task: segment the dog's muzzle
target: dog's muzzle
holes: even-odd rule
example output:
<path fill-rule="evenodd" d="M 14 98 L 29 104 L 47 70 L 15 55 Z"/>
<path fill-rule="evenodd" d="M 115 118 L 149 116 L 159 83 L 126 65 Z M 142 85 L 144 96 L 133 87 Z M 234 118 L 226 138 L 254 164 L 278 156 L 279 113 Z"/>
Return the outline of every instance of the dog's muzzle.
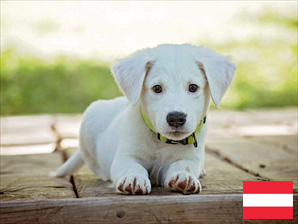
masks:
<path fill-rule="evenodd" d="M 180 144 L 184 145 L 193 144 L 197 148 L 198 145 L 196 137 L 206 121 L 206 115 L 204 118 L 200 123 L 197 128 L 195 132 L 188 137 L 184 139 L 178 141 L 169 139 L 163 136 L 155 130 L 152 124 L 149 119 L 146 115 L 143 109 L 141 108 L 142 117 L 149 128 L 156 134 L 157 134 L 157 138 L 161 141 L 168 144 Z"/>

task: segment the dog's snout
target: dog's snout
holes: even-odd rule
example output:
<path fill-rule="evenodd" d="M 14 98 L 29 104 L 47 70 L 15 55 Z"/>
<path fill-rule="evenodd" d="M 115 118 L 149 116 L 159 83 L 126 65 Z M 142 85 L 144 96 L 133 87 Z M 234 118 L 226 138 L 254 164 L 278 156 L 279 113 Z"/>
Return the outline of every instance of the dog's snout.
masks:
<path fill-rule="evenodd" d="M 169 125 L 177 128 L 184 125 L 186 121 L 186 117 L 187 115 L 181 112 L 172 112 L 167 115 L 167 121 Z"/>

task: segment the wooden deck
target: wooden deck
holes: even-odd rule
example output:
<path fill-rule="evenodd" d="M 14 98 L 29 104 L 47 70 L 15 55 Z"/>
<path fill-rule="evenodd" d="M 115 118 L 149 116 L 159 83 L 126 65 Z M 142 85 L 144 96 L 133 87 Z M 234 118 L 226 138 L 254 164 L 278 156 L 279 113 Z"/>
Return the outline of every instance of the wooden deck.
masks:
<path fill-rule="evenodd" d="M 207 176 L 201 180 L 203 191 L 198 195 L 185 195 L 169 192 L 161 188 L 153 188 L 151 194 L 146 196 L 128 196 L 116 194 L 113 189 L 109 188 L 109 184 L 102 181 L 85 166 L 70 178 L 55 178 L 50 175 L 74 152 L 78 145 L 78 133 L 81 115 L 54 115 L 6 117 L 1 117 L 1 148 L 0 223 L 141 223 L 273 223 L 273 220 L 242 220 L 242 181 L 270 180 L 294 181 L 294 220 L 275 220 L 274 223 L 297 223 L 298 216 L 297 121 L 297 107 L 277 110 L 249 110 L 240 112 L 223 110 L 210 111 L 209 116 L 210 125 L 206 149 L 206 166 Z"/>

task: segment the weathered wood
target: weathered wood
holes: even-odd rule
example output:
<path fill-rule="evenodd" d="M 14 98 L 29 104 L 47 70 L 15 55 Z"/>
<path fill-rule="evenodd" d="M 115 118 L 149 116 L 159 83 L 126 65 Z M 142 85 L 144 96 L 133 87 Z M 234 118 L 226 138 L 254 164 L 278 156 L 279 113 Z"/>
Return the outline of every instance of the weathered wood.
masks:
<path fill-rule="evenodd" d="M 0 118 L 1 126 L 0 125 L 1 134 L 9 132 L 9 133 L 16 132 L 20 132 L 37 129 L 38 130 L 41 128 L 50 128 L 54 121 L 54 117 L 50 115 L 40 115 L 30 116 L 26 115 L 28 116 L 16 116 L 2 117 Z"/>
<path fill-rule="evenodd" d="M 50 143 L 48 144 L 43 144 L 27 145 L 23 145 L 5 146 L 0 146 L 0 155 L 16 155 L 35 154 L 42 154 L 54 152 L 55 148 L 56 150 L 57 144 L 55 143 Z"/>
<path fill-rule="evenodd" d="M 252 135 L 256 136 L 273 135 L 297 135 L 297 110 L 296 106 L 291 108 L 286 108 L 271 110 L 273 109 L 267 109 L 249 110 L 243 111 L 221 110 L 211 110 L 208 114 L 209 124 L 208 137 L 214 136 L 215 137 L 243 136 Z"/>
<path fill-rule="evenodd" d="M 294 192 L 298 192 L 297 163 L 297 156 L 293 156 L 293 154 L 285 151 L 280 147 L 273 144 L 267 144 L 261 143 L 254 141 L 254 137 L 246 138 L 235 137 L 228 140 L 226 139 L 219 139 L 216 141 L 215 139 L 207 144 L 207 151 L 215 154 L 229 162 L 252 173 L 268 178 L 271 180 L 290 181 L 294 181 Z"/>
<path fill-rule="evenodd" d="M 254 181 L 259 180 L 257 177 L 237 168 L 230 164 L 225 161 L 221 160 L 213 155 L 206 152 L 205 161 L 205 167 L 207 174 L 207 176 L 201 179 L 201 183 L 203 187 L 202 194 L 242 194 L 243 188 L 243 181 Z"/>
<path fill-rule="evenodd" d="M 71 184 L 68 179 L 64 179 L 52 178 L 45 176 L 17 176 L 13 175 L 11 176 L 7 176 L 1 175 L 0 178 L 1 182 L 0 187 L 0 198 L 1 202 L 6 201 L 34 200 L 68 198 L 74 198 L 76 197 Z"/>
<path fill-rule="evenodd" d="M 283 135 L 281 136 L 246 136 L 245 138 L 249 139 L 249 140 L 261 143 L 279 148 L 285 152 L 293 155 L 297 155 L 298 151 L 297 149 L 298 145 L 298 136 L 296 135 Z"/>
<path fill-rule="evenodd" d="M 129 196 L 117 194 L 110 188 L 108 183 L 102 181 L 85 166 L 74 175 L 73 179 L 79 199 L 77 199 L 71 183 L 66 179 L 49 177 L 50 172 L 56 170 L 62 162 L 61 151 L 46 155 L 22 156 L 1 156 L 0 191 L 0 211 L 0 223 L 116 223 L 120 222 L 127 223 L 225 223 L 294 223 L 298 218 L 298 195 L 294 195 L 294 220 L 242 220 L 242 180 L 259 180 L 263 177 L 267 177 L 272 180 L 294 180 L 294 192 L 298 193 L 297 186 L 297 107 L 281 111 L 211 111 L 209 117 L 210 124 L 207 145 L 206 163 L 207 177 L 200 179 L 204 190 L 198 195 L 185 195 L 169 192 L 159 187 L 154 187 L 150 196 Z M 57 115 L 54 121 L 52 116 L 43 116 L 25 117 L 1 118 L 5 125 L 1 124 L 2 136 L 16 136 L 11 140 L 23 138 L 18 136 L 28 132 L 38 135 L 38 130 L 49 130 L 51 126 L 60 149 L 67 149 L 65 155 L 69 156 L 70 152 L 67 148 L 75 149 L 78 145 L 78 135 L 81 116 L 70 117 Z M 32 147 L 25 137 L 20 144 L 13 142 L 15 151 L 22 149 L 27 150 Z M 14 153 L 11 143 L 6 139 L 6 145 L 1 147 L 1 154 L 3 151 Z M 40 136 L 34 145 L 47 138 Z M 280 135 L 274 138 L 273 134 Z"/>
<path fill-rule="evenodd" d="M 79 131 L 81 123 L 82 116 L 80 115 L 73 115 L 69 116 L 65 115 L 56 115 L 55 118 L 55 128 L 56 130 L 59 134 L 62 139 L 67 138 L 77 138 L 79 135 Z"/>
<path fill-rule="evenodd" d="M 226 162 L 222 161 L 210 154 L 206 154 L 206 162 L 205 167 L 207 172 L 207 176 L 200 179 L 203 188 L 201 194 L 207 195 L 208 194 L 238 194 L 242 193 L 242 189 L 243 181 L 254 180 L 258 180 L 258 178 L 234 167 Z M 94 174 L 89 170 L 87 166 L 84 166 L 83 168 L 74 174 L 74 181 L 77 191 L 79 198 L 90 197 L 100 197 L 118 195 L 113 188 L 110 183 L 102 181 L 99 177 Z M 153 187 L 150 196 L 159 195 L 176 195 L 179 193 L 171 192 L 161 187 Z M 69 158 L 71 154 L 73 154 L 75 150 L 73 149 L 67 149 L 66 152 L 66 157 Z"/>
<path fill-rule="evenodd" d="M 150 197 L 146 196 L 123 196 L 120 201 L 118 197 L 105 197 L 82 199 L 75 199 L 35 201 L 14 203 L 8 202 L 1 203 L 0 208 L 0 219 L 1 223 L 108 223 L 106 224 L 116 223 L 209 223 L 284 223 L 285 220 L 248 220 L 244 221 L 242 218 L 243 213 L 242 204 L 242 195 L 182 195 L 174 197 L 170 196 L 154 196 Z M 296 223 L 298 216 L 298 195 L 294 195 L 294 220 L 286 220 L 287 223 Z"/>
<path fill-rule="evenodd" d="M 37 129 L 38 128 L 32 129 L 26 129 L 13 132 L 7 132 L 1 133 L 1 146 L 8 146 L 27 145 L 42 144 L 55 143 L 56 141 L 56 136 L 50 126 L 48 127 L 44 127 Z"/>
<path fill-rule="evenodd" d="M 71 183 L 68 178 L 57 178 L 51 177 L 51 173 L 57 170 L 57 169 L 62 163 L 62 156 L 60 152 L 50 153 L 52 154 L 34 155 L 12 156 L 1 156 L 0 190 L 0 201 L 23 200 L 37 200 L 55 198 L 75 198 L 76 196 Z"/>
<path fill-rule="evenodd" d="M 76 138 L 64 138 L 66 139 L 62 139 L 60 143 L 60 149 L 64 150 L 67 149 L 71 148 L 76 149 L 79 147 L 79 140 Z"/>
<path fill-rule="evenodd" d="M 29 175 L 47 175 L 51 172 L 56 170 L 62 163 L 63 161 L 61 153 L 57 151 L 57 152 L 49 154 L 24 155 L 14 156 L 2 156 L 0 157 L 1 161 L 1 174 L 22 175 L 26 176 Z"/>

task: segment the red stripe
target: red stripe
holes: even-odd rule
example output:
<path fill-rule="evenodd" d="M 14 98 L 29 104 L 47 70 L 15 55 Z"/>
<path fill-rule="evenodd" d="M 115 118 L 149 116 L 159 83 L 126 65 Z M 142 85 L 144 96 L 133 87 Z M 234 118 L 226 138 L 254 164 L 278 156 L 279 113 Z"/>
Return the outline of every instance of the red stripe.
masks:
<path fill-rule="evenodd" d="M 243 207 L 243 219 L 293 219 L 293 207 Z"/>
<path fill-rule="evenodd" d="M 293 192 L 293 181 L 243 181 L 243 194 L 292 194 Z"/>

